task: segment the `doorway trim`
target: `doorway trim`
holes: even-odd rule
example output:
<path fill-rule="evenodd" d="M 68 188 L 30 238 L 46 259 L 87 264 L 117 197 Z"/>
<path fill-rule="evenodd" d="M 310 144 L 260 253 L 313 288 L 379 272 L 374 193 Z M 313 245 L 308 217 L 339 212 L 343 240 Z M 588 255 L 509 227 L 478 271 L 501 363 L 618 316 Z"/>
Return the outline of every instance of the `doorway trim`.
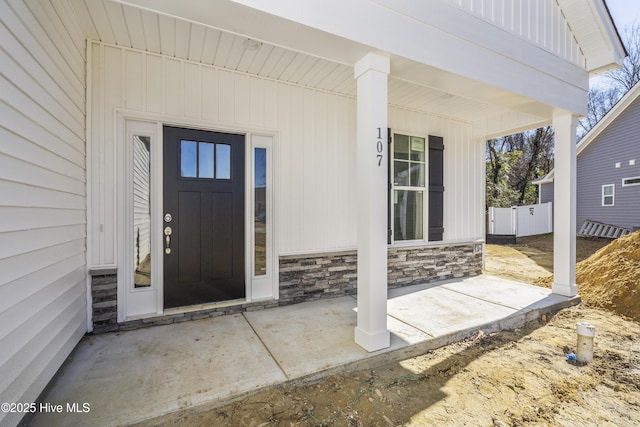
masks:
<path fill-rule="evenodd" d="M 279 299 L 279 259 L 277 231 L 277 184 L 278 180 L 277 157 L 277 131 L 245 127 L 239 127 L 207 122 L 188 120 L 162 115 L 119 109 L 115 109 L 115 132 L 116 138 L 114 150 L 116 175 L 116 205 L 114 211 L 117 226 L 114 241 L 118 269 L 117 302 L 118 322 L 222 306 L 236 305 L 254 301 Z M 163 222 L 163 126 L 174 126 L 208 131 L 241 134 L 245 136 L 245 278 L 246 299 L 226 301 L 165 310 L 163 306 L 163 248 L 161 239 Z M 134 134 L 151 137 L 151 252 L 152 256 L 151 287 L 133 289 L 133 208 L 132 203 L 133 191 L 132 154 L 128 143 Z M 265 148 L 267 152 L 267 275 L 254 276 L 254 261 L 254 154 L 255 148 Z"/>

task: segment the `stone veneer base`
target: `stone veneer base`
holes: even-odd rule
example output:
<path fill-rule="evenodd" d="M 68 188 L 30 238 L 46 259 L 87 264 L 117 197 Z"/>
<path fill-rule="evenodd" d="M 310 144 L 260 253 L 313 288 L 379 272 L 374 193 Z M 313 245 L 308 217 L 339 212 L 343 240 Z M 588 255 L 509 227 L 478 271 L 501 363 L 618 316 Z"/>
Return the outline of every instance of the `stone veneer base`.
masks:
<path fill-rule="evenodd" d="M 117 283 L 115 271 L 103 270 L 92 271 L 92 288 L 94 333 L 137 329 L 143 327 L 162 325 L 288 305 L 303 302 L 357 294 L 357 254 L 355 250 L 326 253 L 280 256 L 279 271 L 280 294 L 278 300 L 272 300 L 234 304 L 228 304 L 204 309 L 132 320 L 117 323 Z M 482 241 L 456 244 L 392 247 L 388 248 L 388 287 L 393 288 L 456 278 L 475 276 L 481 274 L 484 248 Z"/>

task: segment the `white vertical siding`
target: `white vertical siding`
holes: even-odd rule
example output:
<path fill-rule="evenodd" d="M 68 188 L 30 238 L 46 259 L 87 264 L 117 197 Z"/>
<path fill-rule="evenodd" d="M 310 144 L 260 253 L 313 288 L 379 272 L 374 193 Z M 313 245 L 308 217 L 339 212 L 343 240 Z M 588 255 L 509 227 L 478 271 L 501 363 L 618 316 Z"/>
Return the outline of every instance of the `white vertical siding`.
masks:
<path fill-rule="evenodd" d="M 275 133 L 278 148 L 279 246 L 282 253 L 303 252 L 354 247 L 356 242 L 355 203 L 355 100 L 348 97 L 192 62 L 95 42 L 91 44 L 92 54 L 92 154 L 91 164 L 92 184 L 92 265 L 115 265 L 115 228 L 113 209 L 117 197 L 114 186 L 116 170 L 114 162 L 114 109 L 119 108 L 146 113 L 157 113 L 174 121 L 217 129 L 259 130 Z"/>
<path fill-rule="evenodd" d="M 556 0 L 448 0 L 469 12 L 489 22 L 523 38 L 579 66 L 585 66 L 585 59 Z"/>
<path fill-rule="evenodd" d="M 103 102 L 93 107 L 92 127 L 94 131 L 93 148 L 93 192 L 101 202 L 94 206 L 92 221 L 103 225 L 104 233 L 94 233 L 93 265 L 114 263 L 115 229 L 109 219 L 116 195 L 112 186 L 104 184 L 114 180 L 113 149 L 114 107 L 160 114 L 172 120 L 207 128 L 273 132 L 276 136 L 279 169 L 277 173 L 279 249 L 282 254 L 353 248 L 357 244 L 355 171 L 356 103 L 354 98 L 192 62 L 104 44 L 92 43 L 92 70 L 108 70 L 103 74 L 94 72 L 93 88 L 94 99 L 104 93 Z M 434 134 L 445 137 L 445 178 L 446 240 L 482 237 L 483 181 L 476 178 L 482 174 L 484 150 L 482 144 L 473 142 L 470 124 L 399 108 L 392 108 L 390 112 L 390 126 L 420 135 Z M 141 84 L 135 66 L 148 75 L 153 72 L 153 83 Z"/>
<path fill-rule="evenodd" d="M 484 157 L 484 142 L 474 140 L 472 136 L 472 124 L 397 107 L 391 107 L 389 113 L 389 125 L 394 132 L 406 132 L 412 135 L 421 136 L 433 135 L 444 137 L 444 184 L 445 188 L 444 197 L 444 240 L 477 239 L 484 236 Z"/>
<path fill-rule="evenodd" d="M 0 0 L 0 130 L 0 297 L 0 402 L 33 402 L 85 332 L 87 327 L 85 230 L 86 222 L 85 171 L 85 42 L 68 2 L 43 0 Z M 0 425 L 16 425 L 22 415 L 0 413 Z"/>

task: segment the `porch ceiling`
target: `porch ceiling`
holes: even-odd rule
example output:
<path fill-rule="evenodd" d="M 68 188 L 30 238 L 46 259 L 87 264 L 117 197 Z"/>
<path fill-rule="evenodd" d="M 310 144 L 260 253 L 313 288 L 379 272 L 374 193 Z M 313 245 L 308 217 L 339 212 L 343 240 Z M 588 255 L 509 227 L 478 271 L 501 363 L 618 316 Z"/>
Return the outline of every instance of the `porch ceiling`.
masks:
<path fill-rule="evenodd" d="M 311 53 L 269 42 L 264 38 L 221 29 L 214 26 L 172 16 L 112 0 L 68 0 L 75 12 L 85 35 L 94 40 L 116 45 L 188 60 L 271 79 L 355 97 L 356 87 L 351 60 L 367 50 L 365 46 L 342 41 L 332 57 L 324 57 L 316 50 Z M 521 96 L 398 57 L 392 56 L 389 84 L 389 104 L 454 118 L 495 130 L 488 122 L 499 121 L 501 130 L 518 129 L 537 126 L 551 117 L 550 107 Z M 475 136 L 486 136 L 479 132 L 474 132 Z M 317 37 L 332 37 L 323 33 Z M 286 20 L 285 25 L 294 25 Z"/>

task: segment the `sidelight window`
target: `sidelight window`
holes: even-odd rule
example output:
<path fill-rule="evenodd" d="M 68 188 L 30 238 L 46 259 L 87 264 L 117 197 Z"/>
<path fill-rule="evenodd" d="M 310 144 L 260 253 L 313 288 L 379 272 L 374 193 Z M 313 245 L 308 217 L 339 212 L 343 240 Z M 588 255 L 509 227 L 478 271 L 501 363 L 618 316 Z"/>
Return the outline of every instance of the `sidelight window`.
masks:
<path fill-rule="evenodd" d="M 134 231 L 133 240 L 134 288 L 150 287 L 151 269 L 151 156 L 151 142 L 149 136 L 133 135 L 133 184 L 132 189 L 133 223 Z"/>
<path fill-rule="evenodd" d="M 254 276 L 262 276 L 267 274 L 267 199 L 266 195 L 267 189 L 267 152 L 266 148 L 255 148 L 254 151 Z"/>

